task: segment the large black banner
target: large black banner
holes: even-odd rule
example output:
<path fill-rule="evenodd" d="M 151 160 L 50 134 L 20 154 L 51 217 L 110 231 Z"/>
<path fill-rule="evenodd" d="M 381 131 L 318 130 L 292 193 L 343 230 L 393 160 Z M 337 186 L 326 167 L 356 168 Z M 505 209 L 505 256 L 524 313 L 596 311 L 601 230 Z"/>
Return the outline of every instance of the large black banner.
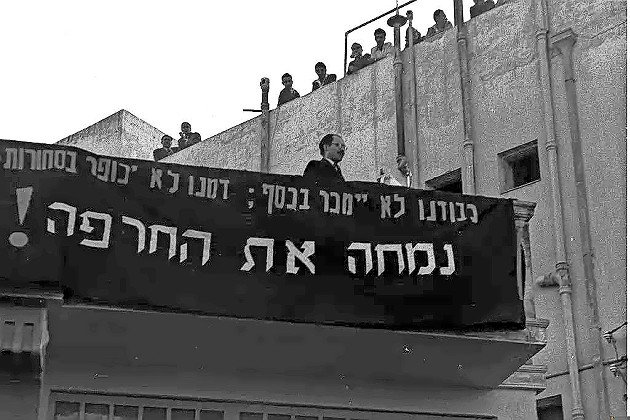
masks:
<path fill-rule="evenodd" d="M 206 168 L 100 156 L 71 147 L 0 140 L 0 169 L 3 173 L 0 192 L 0 286 L 47 287 L 63 289 L 66 299 L 117 306 L 275 320 L 411 329 L 431 327 L 454 328 L 496 324 L 504 328 L 524 328 L 524 315 L 516 277 L 516 243 L 512 204 L 510 200 L 420 190 L 360 182 L 314 185 L 297 176 L 272 175 L 243 171 Z"/>

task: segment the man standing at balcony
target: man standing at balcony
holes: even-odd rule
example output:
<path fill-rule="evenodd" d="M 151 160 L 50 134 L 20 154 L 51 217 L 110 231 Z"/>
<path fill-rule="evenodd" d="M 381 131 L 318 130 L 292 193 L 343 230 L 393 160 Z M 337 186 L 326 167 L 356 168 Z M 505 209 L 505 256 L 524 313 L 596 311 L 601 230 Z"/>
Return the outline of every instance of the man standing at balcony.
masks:
<path fill-rule="evenodd" d="M 385 42 L 386 32 L 381 28 L 377 28 L 374 33 L 375 40 L 377 45 L 371 49 L 371 57 L 375 60 L 379 60 L 386 57 L 388 55 L 394 55 L 395 50 L 393 46 L 390 42 Z"/>
<path fill-rule="evenodd" d="M 305 169 L 303 177 L 311 182 L 318 183 L 341 182 L 345 181 L 338 164 L 342 160 L 345 153 L 345 144 L 341 136 L 334 134 L 327 134 L 319 141 L 319 147 L 322 158 L 321 160 L 311 160 Z"/>
<path fill-rule="evenodd" d="M 296 90 L 292 88 L 293 81 L 292 80 L 292 76 L 288 73 L 282 74 L 282 84 L 284 85 L 284 89 L 282 89 L 279 95 L 278 102 L 278 107 L 285 103 L 300 97 L 300 94 Z"/>
<path fill-rule="evenodd" d="M 348 74 L 354 73 L 360 69 L 367 66 L 375 61 L 375 60 L 371 58 L 370 54 L 363 55 L 362 50 L 362 46 L 357 43 L 353 43 L 351 47 L 352 52 L 350 57 L 355 59 L 349 63 L 348 70 Z"/>
<path fill-rule="evenodd" d="M 191 131 L 191 124 L 187 122 L 182 122 L 181 127 L 180 137 L 178 141 L 178 144 L 181 150 L 192 145 L 201 141 L 201 137 L 199 133 Z"/>
<path fill-rule="evenodd" d="M 314 91 L 321 87 L 325 85 L 336 81 L 336 74 L 327 74 L 327 70 L 325 65 L 322 61 L 315 64 L 315 71 L 318 77 L 312 84 L 312 91 Z"/>
<path fill-rule="evenodd" d="M 436 23 L 428 29 L 425 39 L 429 38 L 444 32 L 449 29 L 453 28 L 452 24 L 447 18 L 443 10 L 437 9 L 433 15 L 434 20 Z"/>
<path fill-rule="evenodd" d="M 161 140 L 162 148 L 155 149 L 153 152 L 154 160 L 158 161 L 166 157 L 171 155 L 180 149 L 176 147 L 171 147 L 173 139 L 170 135 L 164 135 Z"/>

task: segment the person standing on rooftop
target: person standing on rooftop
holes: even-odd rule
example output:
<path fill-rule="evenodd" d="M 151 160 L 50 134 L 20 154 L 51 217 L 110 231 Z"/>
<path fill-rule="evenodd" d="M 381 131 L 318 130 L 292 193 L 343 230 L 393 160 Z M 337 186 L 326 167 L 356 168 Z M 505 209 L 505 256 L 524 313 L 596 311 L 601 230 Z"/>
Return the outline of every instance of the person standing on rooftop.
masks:
<path fill-rule="evenodd" d="M 351 47 L 352 52 L 350 57 L 355 59 L 349 63 L 348 70 L 348 74 L 354 73 L 360 69 L 369 65 L 375 62 L 375 60 L 371 58 L 370 54 L 363 55 L 362 50 L 362 46 L 357 43 L 353 43 Z"/>
<path fill-rule="evenodd" d="M 300 97 L 300 94 L 296 90 L 292 88 L 293 81 L 292 80 L 292 76 L 288 73 L 282 74 L 282 83 L 284 86 L 279 95 L 278 102 L 278 107 L 287 102 Z"/>
<path fill-rule="evenodd" d="M 377 28 L 374 33 L 375 40 L 377 45 L 371 49 L 371 57 L 375 60 L 379 60 L 386 57 L 388 55 L 394 55 L 394 46 L 389 42 L 385 42 L 386 36 L 386 32 L 381 28 Z"/>
<path fill-rule="evenodd" d="M 315 71 L 318 77 L 312 84 L 312 91 L 314 91 L 321 87 L 325 85 L 336 81 L 336 74 L 327 74 L 327 70 L 325 65 L 322 61 L 315 64 Z"/>
<path fill-rule="evenodd" d="M 452 24 L 447 18 L 443 10 L 437 9 L 433 15 L 434 20 L 436 23 L 428 29 L 427 34 L 425 38 L 426 39 L 444 32 L 449 29 L 453 28 Z"/>
<path fill-rule="evenodd" d="M 181 127 L 180 138 L 178 139 L 178 143 L 180 150 L 190 146 L 201 141 L 201 137 L 199 133 L 191 131 L 191 124 L 187 122 L 182 122 Z"/>

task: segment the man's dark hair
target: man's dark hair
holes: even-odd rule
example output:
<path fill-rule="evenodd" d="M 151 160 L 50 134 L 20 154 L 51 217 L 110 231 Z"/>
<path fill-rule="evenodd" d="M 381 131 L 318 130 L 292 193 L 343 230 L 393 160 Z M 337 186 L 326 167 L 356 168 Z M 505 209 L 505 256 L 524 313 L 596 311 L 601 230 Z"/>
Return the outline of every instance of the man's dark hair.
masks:
<path fill-rule="evenodd" d="M 319 145 L 320 153 L 323 157 L 324 153 L 324 146 L 330 146 L 332 143 L 336 134 L 328 133 L 330 134 L 327 134 L 320 140 Z"/>
<path fill-rule="evenodd" d="M 381 34 L 386 35 L 385 29 L 384 31 L 382 28 L 377 28 L 374 32 L 374 36 L 378 35 L 376 34 Z"/>
<path fill-rule="evenodd" d="M 188 122 L 182 122 L 180 126 L 187 125 L 187 126 L 191 126 L 192 125 Z"/>
<path fill-rule="evenodd" d="M 315 70 L 316 69 L 320 67 L 324 67 L 322 68 L 326 69 L 326 65 L 322 62 L 317 62 L 315 66 Z"/>
<path fill-rule="evenodd" d="M 441 9 L 437 9 L 433 14 L 434 21 L 440 14 L 444 14 L 444 11 Z"/>
<path fill-rule="evenodd" d="M 292 79 L 292 76 L 288 73 L 286 73 L 282 75 L 281 79 L 283 79 L 287 77 Z"/>

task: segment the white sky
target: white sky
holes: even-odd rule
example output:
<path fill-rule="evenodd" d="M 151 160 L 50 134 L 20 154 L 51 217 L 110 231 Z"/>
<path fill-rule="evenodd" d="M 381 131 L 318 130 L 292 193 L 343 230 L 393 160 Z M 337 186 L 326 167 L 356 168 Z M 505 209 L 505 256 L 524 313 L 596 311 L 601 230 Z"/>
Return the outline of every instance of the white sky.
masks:
<path fill-rule="evenodd" d="M 182 121 L 189 121 L 204 139 L 257 115 L 243 112 L 243 108 L 260 108 L 260 78 L 264 76 L 271 78 L 270 101 L 272 110 L 276 106 L 283 72 L 293 74 L 294 86 L 303 96 L 308 93 L 315 78 L 314 63 L 323 61 L 331 74 L 343 75 L 344 32 L 395 7 L 395 0 L 321 0 L 314 2 L 291 0 L 246 0 L 229 2 L 192 0 L 169 1 L 157 0 L 111 0 L 98 2 L 81 0 L 4 1 L 0 18 L 0 57 L 2 61 L 0 84 L 0 138 L 50 143 L 74 133 L 124 108 L 163 131 L 175 136 Z M 453 0 L 419 0 L 401 9 L 401 14 L 413 9 L 415 26 L 424 34 L 433 23 L 432 12 L 441 7 L 453 23 Z M 374 44 L 373 31 L 379 26 L 387 31 L 387 41 L 393 42 L 393 29 L 387 26 L 386 17 L 351 34 L 347 43 L 360 42 L 367 53 Z M 472 0 L 464 0 L 464 15 L 467 20 Z"/>

